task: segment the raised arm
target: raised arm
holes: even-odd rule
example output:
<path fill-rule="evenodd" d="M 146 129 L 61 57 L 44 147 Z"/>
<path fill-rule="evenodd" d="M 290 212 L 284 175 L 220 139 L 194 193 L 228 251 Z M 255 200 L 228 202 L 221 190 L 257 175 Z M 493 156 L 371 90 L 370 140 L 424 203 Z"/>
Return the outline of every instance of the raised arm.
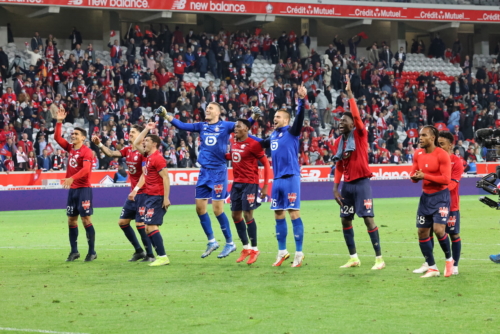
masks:
<path fill-rule="evenodd" d="M 345 88 L 347 92 L 349 100 L 350 110 L 353 116 L 355 126 L 357 131 L 363 131 L 364 127 L 364 125 L 362 120 L 357 106 L 356 101 L 352 92 L 351 87 L 350 79 L 348 75 L 346 75 L 346 88 Z"/>
<path fill-rule="evenodd" d="M 161 106 L 162 110 L 161 114 L 159 114 L 159 116 L 164 118 L 173 125 L 177 128 L 183 130 L 193 132 L 200 132 L 200 128 L 199 123 L 184 123 L 176 119 L 171 115 L 167 114 L 165 109 Z"/>
<path fill-rule="evenodd" d="M 54 138 L 56 141 L 64 150 L 69 152 L 71 149 L 71 144 L 67 143 L 69 142 L 63 138 L 61 134 L 62 130 L 62 123 L 65 119 L 67 114 L 63 106 L 60 106 L 57 113 L 56 118 L 57 116 L 57 122 L 55 130 Z"/>
<path fill-rule="evenodd" d="M 299 96 L 297 108 L 297 113 L 293 124 L 290 130 L 289 130 L 291 134 L 295 136 L 299 136 L 301 133 L 302 128 L 304 119 L 305 111 L 305 97 L 307 96 L 307 92 L 306 88 L 302 85 L 298 87 L 298 92 L 297 92 Z"/>
<path fill-rule="evenodd" d="M 108 157 L 122 157 L 122 155 L 120 151 L 113 151 L 104 145 L 102 143 L 100 139 L 97 135 L 93 135 L 92 138 L 92 142 L 99 147 L 102 152 Z"/>
<path fill-rule="evenodd" d="M 142 146 L 142 143 L 144 139 L 149 132 L 149 131 L 154 129 L 155 127 L 155 123 L 153 122 L 149 122 L 144 129 L 135 140 L 133 144 L 136 147 Z"/>

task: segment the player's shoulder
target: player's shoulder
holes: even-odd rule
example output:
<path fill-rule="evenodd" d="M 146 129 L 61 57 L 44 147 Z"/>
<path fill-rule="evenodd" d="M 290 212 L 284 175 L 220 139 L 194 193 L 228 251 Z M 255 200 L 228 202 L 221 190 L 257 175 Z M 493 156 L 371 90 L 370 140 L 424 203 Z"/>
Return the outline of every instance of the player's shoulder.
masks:
<path fill-rule="evenodd" d="M 462 158 L 454 154 L 451 155 L 450 156 L 450 161 L 451 159 L 452 163 L 455 163 L 462 164 Z"/>
<path fill-rule="evenodd" d="M 425 150 L 421 148 L 419 148 L 415 150 L 414 156 L 416 157 L 420 155 L 425 154 Z"/>
<path fill-rule="evenodd" d="M 249 134 L 248 136 L 249 140 L 249 142 L 254 143 L 261 144 L 259 143 L 263 140 L 260 138 Z"/>

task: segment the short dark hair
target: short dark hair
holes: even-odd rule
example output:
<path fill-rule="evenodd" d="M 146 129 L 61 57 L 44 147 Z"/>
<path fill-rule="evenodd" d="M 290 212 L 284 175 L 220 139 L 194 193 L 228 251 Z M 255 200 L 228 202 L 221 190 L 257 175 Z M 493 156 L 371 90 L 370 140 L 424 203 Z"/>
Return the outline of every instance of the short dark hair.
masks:
<path fill-rule="evenodd" d="M 251 127 L 251 123 L 246 119 L 240 118 L 236 120 L 246 125 L 249 130 Z"/>
<path fill-rule="evenodd" d="M 152 142 L 156 143 L 157 146 L 155 147 L 159 148 L 161 145 L 161 140 L 159 136 L 151 134 L 147 134 L 145 138 L 151 138 Z"/>
<path fill-rule="evenodd" d="M 448 139 L 451 144 L 454 144 L 454 139 L 455 139 L 451 132 L 447 131 L 440 131 L 438 136 L 447 139 Z"/>
<path fill-rule="evenodd" d="M 435 146 L 439 147 L 438 139 L 439 135 L 439 131 L 435 126 L 429 125 L 424 125 L 422 129 L 426 128 L 430 129 L 435 137 L 435 138 L 434 142 Z"/>
<path fill-rule="evenodd" d="M 144 127 L 140 125 L 136 124 L 132 125 L 132 128 L 136 129 L 137 131 L 141 133 L 144 129 Z"/>
<path fill-rule="evenodd" d="M 352 113 L 349 111 L 347 111 L 343 113 L 343 116 L 347 116 L 348 117 L 352 119 L 350 120 L 354 120 Z"/>
<path fill-rule="evenodd" d="M 82 128 L 79 127 L 75 127 L 74 130 L 78 130 L 81 134 L 82 135 L 85 137 L 87 137 L 87 131 Z"/>

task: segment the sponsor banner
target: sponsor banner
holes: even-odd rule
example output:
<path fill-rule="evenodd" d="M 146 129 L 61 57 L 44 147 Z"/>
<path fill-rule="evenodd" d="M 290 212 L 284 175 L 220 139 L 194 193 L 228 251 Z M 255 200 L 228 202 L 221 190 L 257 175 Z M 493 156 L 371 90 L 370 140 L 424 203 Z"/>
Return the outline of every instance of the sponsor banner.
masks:
<path fill-rule="evenodd" d="M 425 8 L 426 4 L 421 8 L 397 6 L 370 6 L 327 4 L 309 4 L 262 1 L 182 0 L 172 0 L 168 1 L 162 0 L 0 0 L 0 3 L 23 5 L 49 5 L 75 7 L 144 10 L 169 10 L 183 12 L 227 13 L 236 14 L 262 14 L 284 16 L 304 16 L 378 19 L 391 20 L 455 21 L 468 22 L 500 22 L 500 11 L 496 10 L 482 9 L 480 5 L 475 9 L 457 9 Z"/>
<path fill-rule="evenodd" d="M 25 189 L 35 189 L 59 187 L 62 179 L 66 178 L 66 172 L 45 172 L 41 173 L 31 172 L 13 172 L 8 175 L 4 173 L 0 173 L 0 190 L 6 190 L 16 187 L 25 187 Z M 408 179 L 411 169 L 411 165 L 370 165 L 370 168 L 374 175 L 373 179 L 377 180 Z M 331 166 L 303 166 L 301 169 L 302 182 L 323 182 L 331 180 L 330 176 L 331 170 Z M 169 169 L 170 184 L 174 185 L 195 185 L 198 179 L 199 169 Z M 117 171 L 92 171 L 90 183 L 95 187 L 104 187 L 113 185 L 113 178 Z M 482 175 L 495 172 L 495 169 L 498 163 L 477 163 L 477 174 Z M 228 179 L 230 183 L 233 182 L 233 175 L 232 168 L 228 168 Z M 264 174 L 262 167 L 259 171 L 262 186 Z"/>

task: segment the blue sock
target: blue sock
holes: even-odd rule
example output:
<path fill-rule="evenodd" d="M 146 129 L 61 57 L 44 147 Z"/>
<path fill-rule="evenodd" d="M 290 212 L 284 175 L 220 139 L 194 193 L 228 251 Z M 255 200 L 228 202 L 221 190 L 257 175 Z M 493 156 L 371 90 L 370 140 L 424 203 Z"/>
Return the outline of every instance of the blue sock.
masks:
<path fill-rule="evenodd" d="M 95 230 L 92 224 L 88 224 L 90 225 L 85 226 L 86 233 L 89 249 L 88 254 L 95 254 L 95 248 L 94 250 L 95 244 Z"/>
<path fill-rule="evenodd" d="M 287 227 L 286 219 L 276 219 L 276 238 L 277 236 L 279 250 L 286 250 Z"/>
<path fill-rule="evenodd" d="M 356 248 L 354 238 L 354 233 L 353 226 L 349 226 L 351 227 L 343 228 L 343 233 L 345 241 L 349 251 L 350 255 L 352 255 L 356 254 Z"/>
<path fill-rule="evenodd" d="M 438 239 L 440 245 L 445 255 L 446 260 L 447 259 L 451 257 L 451 251 L 450 238 L 449 238 L 447 233 L 445 233 L 445 234 L 442 238 Z"/>
<path fill-rule="evenodd" d="M 74 226 L 69 226 L 69 237 L 71 249 L 71 253 L 78 253 L 77 240 L 79 232 L 78 230 L 78 226 L 76 225 Z"/>
<path fill-rule="evenodd" d="M 228 219 L 225 213 L 224 212 L 220 214 L 217 218 L 221 227 L 222 232 L 226 240 L 226 243 L 232 243 L 232 236 L 230 228 L 230 224 Z"/>
<path fill-rule="evenodd" d="M 419 239 L 419 245 L 421 249 L 421 251 L 425 259 L 429 266 L 431 266 L 435 265 L 435 261 L 433 255 L 433 249 L 432 245 L 431 240 L 430 238 L 426 238 L 424 239 Z"/>
<path fill-rule="evenodd" d="M 142 251 L 142 249 L 138 241 L 134 231 L 130 224 L 126 224 L 128 225 L 120 225 L 121 228 L 127 238 L 133 246 L 136 251 L 137 252 Z"/>
<path fill-rule="evenodd" d="M 296 246 L 296 252 L 302 252 L 303 239 L 304 233 L 304 228 L 303 223 L 300 217 L 292 221 L 293 229 L 293 230 Z"/>
<path fill-rule="evenodd" d="M 458 266 L 459 261 L 460 257 L 461 249 L 461 240 L 459 237 L 458 239 L 452 240 L 452 246 L 451 244 L 452 250 L 452 254 L 454 261 L 454 266 Z"/>
<path fill-rule="evenodd" d="M 153 250 L 153 249 L 150 238 L 148 237 L 145 229 L 145 225 L 141 225 L 143 226 L 136 226 L 136 228 L 139 233 L 141 237 L 142 242 L 145 248 L 146 254 L 151 257 L 154 257 Z"/>
<path fill-rule="evenodd" d="M 247 227 L 248 235 L 252 247 L 257 247 L 257 226 L 254 218 L 252 220 L 246 223 Z"/>
<path fill-rule="evenodd" d="M 381 256 L 381 250 L 379 236 L 378 227 L 376 227 L 373 229 L 368 231 L 372 244 L 376 254 L 376 256 Z"/>
<path fill-rule="evenodd" d="M 158 256 L 162 256 L 166 255 L 162 237 L 159 230 L 156 230 L 148 234 L 149 238 L 150 238 L 152 243 L 155 245 L 156 251 Z"/>
<path fill-rule="evenodd" d="M 239 220 L 241 221 L 235 222 L 235 226 L 237 231 L 237 233 L 244 246 L 247 245 L 248 245 L 249 242 L 247 234 L 247 228 L 244 219 Z"/>
<path fill-rule="evenodd" d="M 199 215 L 200 222 L 205 233 L 208 239 L 209 240 L 214 239 L 214 236 L 213 231 L 211 225 L 210 217 L 209 217 L 208 213 L 206 213 L 202 215 Z"/>

